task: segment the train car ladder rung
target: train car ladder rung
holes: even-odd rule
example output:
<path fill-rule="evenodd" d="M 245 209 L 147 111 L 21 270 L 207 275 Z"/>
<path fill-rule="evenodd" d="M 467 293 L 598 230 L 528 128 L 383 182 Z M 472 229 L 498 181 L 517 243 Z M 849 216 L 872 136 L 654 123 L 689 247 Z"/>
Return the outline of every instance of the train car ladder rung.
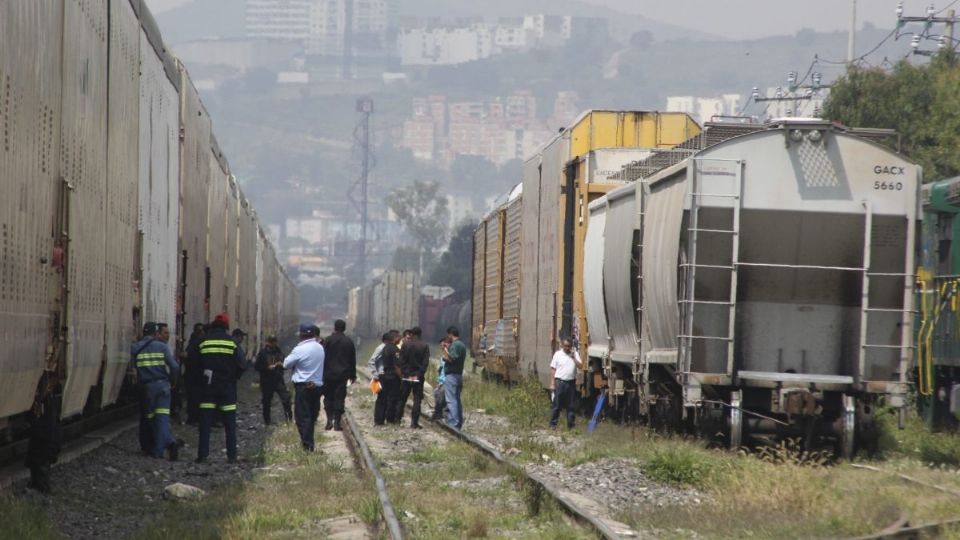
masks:
<path fill-rule="evenodd" d="M 721 305 L 728 306 L 732 303 L 728 301 L 717 301 L 695 300 L 680 300 L 679 303 L 697 304 L 712 305 Z"/>
<path fill-rule="evenodd" d="M 679 335 L 678 338 L 691 339 L 713 340 L 718 341 L 732 341 L 733 338 L 728 337 L 724 336 L 711 336 L 689 335 Z"/>
<path fill-rule="evenodd" d="M 727 265 L 715 265 L 701 264 L 689 263 L 685 263 L 680 265 L 681 267 L 704 268 L 719 269 L 732 270 L 736 267 Z"/>
<path fill-rule="evenodd" d="M 866 308 L 862 311 L 873 312 L 880 312 L 901 313 L 917 313 L 917 310 L 910 310 L 891 308 Z"/>
<path fill-rule="evenodd" d="M 874 344 L 864 343 L 861 347 L 868 348 L 872 348 L 895 349 L 912 349 L 916 347 L 912 345 L 896 345 L 878 344 Z"/>
<path fill-rule="evenodd" d="M 738 235 L 738 232 L 733 230 L 718 229 L 698 228 L 696 229 L 688 229 L 695 232 L 699 232 L 724 234 Z"/>
<path fill-rule="evenodd" d="M 732 194 L 710 193 L 688 193 L 693 197 L 701 197 L 699 198 L 707 197 L 728 198 L 735 199 L 739 199 L 741 196 Z"/>

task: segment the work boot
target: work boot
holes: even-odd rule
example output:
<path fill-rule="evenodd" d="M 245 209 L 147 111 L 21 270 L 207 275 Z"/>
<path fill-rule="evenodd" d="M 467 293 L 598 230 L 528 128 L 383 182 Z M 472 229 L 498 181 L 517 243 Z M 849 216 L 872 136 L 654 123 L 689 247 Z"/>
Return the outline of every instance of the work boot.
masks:
<path fill-rule="evenodd" d="M 30 487 L 37 491 L 44 494 L 50 494 L 51 488 L 50 468 L 49 464 L 30 466 L 31 480 Z"/>
<path fill-rule="evenodd" d="M 284 412 L 285 418 L 288 423 L 292 421 L 293 417 L 292 409 L 289 406 L 284 408 Z"/>
<path fill-rule="evenodd" d="M 327 414 L 327 419 L 326 424 L 324 429 L 329 431 L 329 430 L 333 429 L 333 423 L 334 423 L 332 414 Z"/>
<path fill-rule="evenodd" d="M 341 420 L 341 415 L 337 414 L 334 418 L 333 425 L 333 430 L 336 431 L 342 431 Z"/>
<path fill-rule="evenodd" d="M 169 461 L 177 461 L 179 457 L 179 444 L 175 442 L 168 447 L 169 456 Z"/>

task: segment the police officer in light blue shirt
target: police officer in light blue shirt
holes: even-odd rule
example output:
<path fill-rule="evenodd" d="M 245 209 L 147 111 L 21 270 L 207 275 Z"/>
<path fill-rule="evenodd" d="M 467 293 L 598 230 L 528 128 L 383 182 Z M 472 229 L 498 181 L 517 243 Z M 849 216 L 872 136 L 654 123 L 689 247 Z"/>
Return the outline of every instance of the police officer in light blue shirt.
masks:
<path fill-rule="evenodd" d="M 283 368 L 292 370 L 292 379 L 295 389 L 295 406 L 294 417 L 300 435 L 303 448 L 308 451 L 314 451 L 314 431 L 320 408 L 321 388 L 323 384 L 323 377 L 325 354 L 323 347 L 317 340 L 319 333 L 319 328 L 313 325 L 300 325 L 299 337 L 301 341 L 284 360 Z"/>

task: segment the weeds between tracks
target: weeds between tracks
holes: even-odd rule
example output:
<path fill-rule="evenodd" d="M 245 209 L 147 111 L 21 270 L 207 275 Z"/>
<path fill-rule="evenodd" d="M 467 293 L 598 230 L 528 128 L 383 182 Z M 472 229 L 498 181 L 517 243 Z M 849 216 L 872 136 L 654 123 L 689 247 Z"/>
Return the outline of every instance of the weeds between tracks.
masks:
<path fill-rule="evenodd" d="M 906 514 L 914 524 L 957 517 L 960 512 L 960 499 L 886 476 L 855 469 L 833 459 L 829 450 L 806 452 L 797 441 L 783 441 L 777 445 L 740 453 L 708 448 L 704 442 L 694 439 L 659 435 L 644 427 L 602 422 L 593 434 L 585 433 L 583 417 L 573 432 L 547 430 L 548 399 L 536 381 L 522 381 L 511 387 L 468 375 L 463 394 L 467 413 L 466 429 L 515 454 L 512 460 L 539 464 L 547 457 L 569 468 L 590 463 L 602 463 L 613 458 L 629 460 L 648 478 L 664 485 L 695 488 L 706 494 L 701 504 L 682 506 L 658 504 L 612 509 L 615 517 L 639 530 L 653 531 L 657 537 L 743 538 L 826 537 L 858 536 L 879 530 Z M 905 430 L 897 430 L 894 416 L 882 412 L 878 416 L 881 437 L 878 454 L 856 459 L 954 489 L 960 489 L 960 436 L 926 431 L 919 419 L 909 418 Z M 480 416 L 475 409 L 483 409 L 489 414 Z M 496 422 L 483 416 L 501 416 Z"/>

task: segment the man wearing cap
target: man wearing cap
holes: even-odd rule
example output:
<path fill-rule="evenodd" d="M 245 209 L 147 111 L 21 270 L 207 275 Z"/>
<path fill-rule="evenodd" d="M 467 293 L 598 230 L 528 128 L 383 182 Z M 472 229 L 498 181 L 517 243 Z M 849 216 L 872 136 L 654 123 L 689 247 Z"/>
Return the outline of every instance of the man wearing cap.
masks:
<path fill-rule="evenodd" d="M 205 461 L 209 453 L 209 441 L 212 424 L 216 413 L 220 415 L 224 423 L 228 462 L 237 463 L 236 413 L 237 409 L 237 381 L 244 370 L 242 351 L 229 333 L 229 317 L 225 312 L 218 315 L 210 325 L 199 345 L 203 385 L 199 407 L 201 415 L 197 462 L 201 463 Z"/>
<path fill-rule="evenodd" d="M 140 438 L 141 450 L 156 458 L 162 457 L 165 451 L 169 452 L 169 458 L 172 462 L 178 458 L 178 447 L 170 429 L 171 380 L 175 381 L 179 368 L 168 346 L 162 341 L 160 328 L 156 323 L 148 322 L 143 326 L 143 337 L 131 347 L 131 364 L 135 371 L 140 392 L 141 419 L 140 424 Z"/>
<path fill-rule="evenodd" d="M 283 409 L 285 418 L 289 422 L 292 418 L 292 413 L 290 396 L 284 381 L 283 354 L 279 347 L 275 336 L 267 336 L 265 347 L 258 353 L 254 368 L 260 373 L 260 384 L 262 403 L 262 412 L 265 425 L 271 425 L 271 414 L 272 398 L 275 393 L 279 396 Z"/>
<path fill-rule="evenodd" d="M 246 350 L 243 348 L 243 344 L 247 335 L 248 334 L 239 328 L 235 328 L 231 333 L 232 338 L 235 342 L 240 352 L 241 357 L 243 358 L 245 363 L 247 358 L 246 354 Z"/>
<path fill-rule="evenodd" d="M 292 379 L 295 389 L 295 420 L 300 436 L 302 445 L 304 449 L 311 452 L 315 450 L 314 436 L 315 424 L 319 414 L 321 391 L 323 384 L 323 378 L 325 355 L 324 348 L 317 340 L 320 329 L 312 325 L 301 325 L 299 332 L 300 342 L 283 361 L 283 368 L 293 370 Z"/>

